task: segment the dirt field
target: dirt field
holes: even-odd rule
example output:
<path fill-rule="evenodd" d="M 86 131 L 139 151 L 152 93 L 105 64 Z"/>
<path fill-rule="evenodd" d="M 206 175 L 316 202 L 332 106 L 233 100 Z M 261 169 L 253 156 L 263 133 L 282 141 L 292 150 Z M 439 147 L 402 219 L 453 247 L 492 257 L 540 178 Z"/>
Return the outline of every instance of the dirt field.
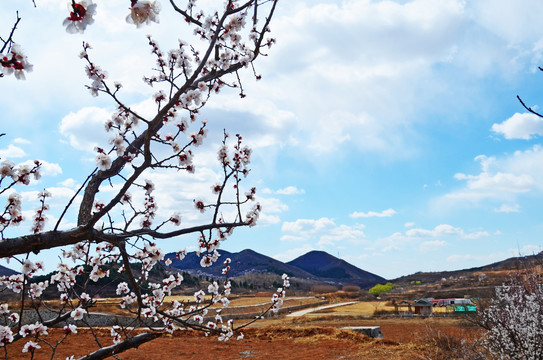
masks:
<path fill-rule="evenodd" d="M 459 320 L 447 319 L 386 319 L 364 320 L 339 319 L 331 317 L 325 317 L 314 319 L 280 319 L 260 322 L 244 331 L 245 338 L 240 341 L 233 339 L 225 343 L 218 341 L 216 337 L 208 337 L 192 331 L 178 331 L 172 335 L 167 335 L 119 355 L 120 359 L 141 360 L 164 359 L 183 359 L 214 360 L 218 358 L 229 359 L 321 359 L 368 359 L 372 360 L 417 359 L 439 359 L 433 343 L 433 334 L 442 333 L 469 338 L 474 330 L 464 327 Z M 70 335 L 59 348 L 54 358 L 64 360 L 67 356 L 74 355 L 79 357 L 98 347 L 88 330 L 81 329 L 78 334 Z M 341 326 L 356 326 L 354 325 L 381 326 L 384 339 L 372 339 L 351 331 L 341 330 Z M 26 340 L 10 348 L 8 359 L 29 359 L 28 353 L 25 357 L 20 351 Z M 105 345 L 111 345 L 112 341 L 108 330 L 102 328 L 98 333 L 98 340 Z M 46 344 L 41 343 L 42 349 L 37 350 L 35 359 L 49 359 L 52 355 Z M 62 336 L 60 329 L 50 329 L 50 342 L 56 341 Z"/>
<path fill-rule="evenodd" d="M 330 359 L 367 359 L 371 360 L 420 359 L 448 359 L 439 351 L 440 342 L 446 341 L 448 347 L 451 339 L 472 339 L 481 333 L 458 318 L 368 318 L 375 309 L 383 309 L 386 305 L 381 302 L 363 302 L 355 304 L 319 311 L 299 317 L 291 317 L 279 316 L 275 318 L 258 321 L 243 331 L 245 338 L 240 341 L 233 339 L 225 343 L 217 340 L 216 336 L 206 337 L 200 333 L 185 330 L 176 332 L 172 335 L 165 335 L 151 342 L 118 355 L 118 359 L 151 360 L 155 359 L 166 360 L 182 359 L 213 360 L 218 358 L 227 359 L 292 359 L 296 360 L 311 359 L 325 360 Z M 98 348 L 96 341 L 88 329 L 79 329 L 79 333 L 68 336 L 59 347 L 53 358 L 63 360 L 72 355 L 78 358 Z M 380 326 L 385 339 L 373 339 L 343 328 L 349 326 Z M 7 359 L 29 359 L 30 355 L 21 353 L 21 349 L 28 340 L 24 339 L 8 347 Z M 98 341 L 104 346 L 112 345 L 112 339 L 108 329 L 96 330 Z M 50 359 L 52 354 L 46 343 L 40 342 L 41 349 L 36 351 L 34 359 Z M 63 335 L 61 329 L 49 329 L 50 336 L 46 337 L 50 344 L 55 344 Z M 234 302 L 236 306 L 260 304 L 261 298 L 239 299 Z M 291 299 L 292 304 L 297 306 L 301 299 Z"/>

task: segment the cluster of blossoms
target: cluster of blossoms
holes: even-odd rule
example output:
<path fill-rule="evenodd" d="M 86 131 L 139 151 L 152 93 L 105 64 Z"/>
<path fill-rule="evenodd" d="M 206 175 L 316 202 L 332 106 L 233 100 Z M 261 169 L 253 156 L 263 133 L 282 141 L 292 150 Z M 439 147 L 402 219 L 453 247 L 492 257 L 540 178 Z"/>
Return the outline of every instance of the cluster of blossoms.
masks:
<path fill-rule="evenodd" d="M 156 215 L 157 206 L 155 202 L 154 198 L 151 194 L 155 187 L 154 186 L 153 182 L 147 179 L 143 188 L 146 190 L 145 195 L 145 199 L 143 216 L 140 223 L 142 227 L 147 229 L 151 227 L 152 221 Z"/>
<path fill-rule="evenodd" d="M 69 292 L 76 282 L 76 275 L 78 275 L 79 270 L 70 268 L 67 264 L 61 263 L 58 267 L 58 271 L 51 276 L 51 284 L 57 284 L 57 289 L 61 294 Z"/>
<path fill-rule="evenodd" d="M 26 259 L 23 264 L 21 273 L 31 278 L 38 270 L 43 270 L 43 263 L 39 261 L 35 262 L 35 263 L 30 260 L 31 259 Z"/>
<path fill-rule="evenodd" d="M 66 26 L 66 31 L 72 34 L 79 33 L 83 33 L 88 25 L 91 25 L 94 21 L 93 17 L 96 13 L 96 9 L 97 5 L 93 4 L 92 0 L 81 0 L 77 3 L 73 1 L 69 4 L 69 8 L 70 12 L 69 16 L 64 20 L 63 25 Z"/>
<path fill-rule="evenodd" d="M 276 293 L 274 293 L 271 300 L 273 305 L 272 307 L 272 311 L 274 312 L 278 312 L 283 303 L 283 300 L 286 294 L 286 289 L 290 287 L 290 283 L 288 275 L 284 274 L 282 276 L 283 283 L 283 287 L 277 289 Z"/>
<path fill-rule="evenodd" d="M 10 225 L 17 225 L 23 221 L 24 219 L 22 212 L 22 200 L 21 196 L 17 193 L 13 192 L 8 196 L 7 201 L 7 205 L 3 214 L 0 215 L 0 232 Z"/>
<path fill-rule="evenodd" d="M 10 327 L 8 326 L 0 326 L 0 347 L 6 346 L 6 345 L 14 341 L 13 333 Z"/>
<path fill-rule="evenodd" d="M 193 154 L 191 150 L 190 149 L 188 150 L 180 153 L 178 156 L 179 165 L 183 167 L 190 173 L 194 173 L 195 169 L 192 163 L 193 159 Z"/>
<path fill-rule="evenodd" d="M 257 203 L 246 215 L 246 223 L 250 226 L 255 226 L 258 219 L 262 210 L 262 209 L 259 203 Z"/>
<path fill-rule="evenodd" d="M 143 249 L 136 252 L 133 256 L 133 258 L 142 261 L 142 271 L 141 278 L 147 278 L 149 272 L 154 266 L 156 264 L 160 261 L 164 260 L 165 254 L 161 248 L 157 247 L 155 243 L 150 242 L 146 243 Z"/>
<path fill-rule="evenodd" d="M 12 162 L 8 160 L 4 160 L 0 165 L 0 183 L 7 177 L 11 177 L 14 183 L 18 184 L 29 185 L 30 183 L 31 176 L 33 176 L 35 180 L 39 180 L 41 177 L 40 169 L 41 163 L 35 159 L 34 163 L 34 167 L 27 164 L 21 164 L 17 166 Z"/>
<path fill-rule="evenodd" d="M 107 73 L 99 67 L 92 64 L 86 65 L 86 70 L 87 76 L 93 81 L 89 87 L 90 91 L 93 96 L 98 96 L 99 91 L 105 88 L 104 81 L 107 77 Z"/>
<path fill-rule="evenodd" d="M 23 287 L 26 282 L 25 278 L 23 274 L 15 274 L 13 275 L 0 277 L 0 283 L 8 289 L 14 292 L 15 293 L 20 293 L 23 289 Z"/>
<path fill-rule="evenodd" d="M 538 274 L 534 272 L 516 276 L 512 278 L 509 283 L 496 288 L 495 298 L 488 308 L 482 311 L 482 324 L 487 330 L 483 344 L 496 358 L 505 359 L 538 359 L 543 357 L 543 285 Z"/>
<path fill-rule="evenodd" d="M 45 204 L 45 200 L 47 197 L 51 197 L 51 193 L 45 190 L 41 191 L 38 195 L 39 200 L 40 198 L 41 206 L 35 210 L 35 214 L 33 218 L 33 222 L 31 230 L 34 234 L 43 231 L 47 218 L 44 214 L 44 211 L 49 210 L 49 205 Z"/>
<path fill-rule="evenodd" d="M 17 79 L 24 80 L 25 78 L 25 72 L 31 72 L 34 66 L 29 63 L 27 57 L 23 53 L 19 45 L 17 44 L 12 44 L 10 51 L 6 54 L 0 54 L 0 60 L 1 70 L 4 75 L 9 75 L 13 74 Z"/>
<path fill-rule="evenodd" d="M 8 344 L 14 341 L 13 331 L 12 330 L 12 326 L 16 326 L 19 321 L 19 314 L 15 312 L 11 314 L 8 308 L 8 304 L 0 304 L 0 314 L 4 319 L 4 325 L 0 327 L 0 347 L 6 346 Z"/>
<path fill-rule="evenodd" d="M 38 181 L 41 177 L 41 163 L 37 160 L 34 161 L 33 166 L 27 163 L 20 164 L 16 166 L 14 163 L 8 160 L 4 160 L 0 165 L 0 185 L 7 179 L 11 178 L 11 183 L 0 190 L 0 194 L 6 191 L 14 185 L 29 185 L 31 177 Z M 5 229 L 11 225 L 18 225 L 24 220 L 22 208 L 22 196 L 15 192 L 8 194 L 6 207 L 0 215 L 0 233 L 3 239 Z M 42 204 L 41 208 L 36 210 L 36 214 L 33 221 L 32 232 L 35 233 L 41 231 L 45 222 L 45 218 L 42 212 L 48 209 L 44 199 L 52 194 L 44 190 L 38 194 Z"/>

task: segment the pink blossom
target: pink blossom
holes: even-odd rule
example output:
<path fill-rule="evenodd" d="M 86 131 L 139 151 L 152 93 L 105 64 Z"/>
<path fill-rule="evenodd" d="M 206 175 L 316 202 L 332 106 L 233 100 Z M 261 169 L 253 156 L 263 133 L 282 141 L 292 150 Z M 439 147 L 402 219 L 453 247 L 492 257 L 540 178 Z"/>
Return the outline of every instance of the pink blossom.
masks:
<path fill-rule="evenodd" d="M 81 320 L 87 312 L 86 310 L 80 307 L 77 308 L 70 313 L 71 317 L 75 320 Z"/>
<path fill-rule="evenodd" d="M 96 162 L 97 166 L 100 170 L 105 171 L 111 168 L 112 164 L 112 162 L 110 158 L 107 154 L 103 153 L 98 153 L 96 157 Z"/>
<path fill-rule="evenodd" d="M 132 3 L 130 13 L 126 18 L 126 21 L 131 24 L 135 24 L 137 27 L 141 27 L 144 24 L 150 24 L 150 22 L 159 23 L 158 13 L 160 12 L 160 4 L 156 2 L 132 0 Z"/>
<path fill-rule="evenodd" d="M 33 341 L 28 341 L 24 346 L 22 350 L 23 353 L 28 352 L 32 352 L 33 350 L 40 349 L 41 347 L 41 346 L 37 344 L 37 343 Z"/>
<path fill-rule="evenodd" d="M 198 200 L 194 200 L 194 206 L 202 213 L 206 212 L 205 211 L 205 205 L 203 201 L 204 200 L 199 199 Z"/>
<path fill-rule="evenodd" d="M 70 4 L 70 15 L 64 20 L 63 25 L 66 26 L 66 32 L 73 34 L 78 33 L 83 33 L 87 26 L 87 25 L 91 25 L 94 21 L 93 17 L 95 14 L 97 5 L 92 3 L 92 0 L 82 0 L 78 3 L 74 2 Z"/>
<path fill-rule="evenodd" d="M 13 339 L 13 334 L 11 330 L 8 326 L 0 326 L 0 347 L 7 345 L 7 344 L 12 342 L 14 338 Z"/>
<path fill-rule="evenodd" d="M 77 333 L 77 328 L 76 326 L 72 324 L 69 324 L 63 327 L 64 331 L 66 334 Z"/>
<path fill-rule="evenodd" d="M 176 212 L 170 218 L 170 220 L 174 225 L 179 226 L 181 223 L 181 216 L 180 214 Z"/>

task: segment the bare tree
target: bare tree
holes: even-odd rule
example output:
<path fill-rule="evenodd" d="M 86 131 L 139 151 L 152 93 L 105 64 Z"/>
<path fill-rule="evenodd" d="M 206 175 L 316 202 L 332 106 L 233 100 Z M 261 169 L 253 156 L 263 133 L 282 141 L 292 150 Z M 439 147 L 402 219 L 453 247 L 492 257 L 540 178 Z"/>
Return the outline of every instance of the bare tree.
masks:
<path fill-rule="evenodd" d="M 19 297 L 19 309 L 9 309 L 6 303 L 0 309 L 5 322 L 0 328 L 0 344 L 9 358 L 9 344 L 19 340 L 27 341 L 23 350 L 32 355 L 42 346 L 50 347 L 54 354 L 60 343 L 47 342 L 47 327 L 63 325 L 67 336 L 76 331 L 75 322 L 93 328 L 87 318 L 96 302 L 96 284 L 115 284 L 120 306 L 132 315 L 132 321 L 111 328 L 113 345 L 106 346 L 95 339 L 100 349 L 83 358 L 101 359 L 134 347 L 180 328 L 190 328 L 217 335 L 220 340 L 226 340 L 247 324 L 237 326 L 218 315 L 209 320 L 206 316 L 212 304 L 221 303 L 227 307 L 230 284 L 228 278 L 229 260 L 224 261 L 224 283 L 213 282 L 206 291 L 195 292 L 193 304 L 165 303 L 164 298 L 183 283 L 182 276 L 163 273 L 159 279 L 151 270 L 171 263 L 159 246 L 159 241 L 189 234 L 199 235 L 201 266 L 209 266 L 218 260 L 218 248 L 236 227 L 255 225 L 261 210 L 258 203 L 246 208 L 255 198 L 255 188 L 243 189 L 243 178 L 248 175 L 251 150 L 244 145 L 240 134 L 231 139 L 225 131 L 218 154 L 222 179 L 211 187 L 215 200 L 209 203 L 195 197 L 192 209 L 182 209 L 158 221 L 158 205 L 153 195 L 155 186 L 149 177 L 152 171 L 170 171 L 172 176 L 194 171 L 193 157 L 208 132 L 205 119 L 197 124 L 200 111 L 211 96 L 225 88 L 236 88 L 245 96 L 238 72 L 245 68 L 253 69 L 253 62 L 276 40 L 266 37 L 278 0 L 228 0 L 217 10 L 207 14 L 197 8 L 194 0 L 187 0 L 183 7 L 176 0 L 169 0 L 170 10 L 178 14 L 181 22 L 193 27 L 197 38 L 206 44 L 204 52 L 198 52 L 196 47 L 181 40 L 177 48 L 164 53 L 152 36 L 147 39 L 156 60 L 154 74 L 143 78 L 147 84 L 160 89 L 154 96 L 157 111 L 150 117 L 140 114 L 123 101 L 121 84 L 111 82 L 105 72 L 92 60 L 90 46 L 84 42 L 81 55 L 91 82 L 87 87 L 94 96 L 107 95 L 118 108 L 111 119 L 105 119 L 106 130 L 111 134 L 111 148 L 95 148 L 97 167 L 84 179 L 83 184 L 62 210 L 52 230 L 44 231 L 50 193 L 46 189 L 39 194 L 41 207 L 35 211 L 31 233 L 24 236 L 9 236 L 9 230 L 23 220 L 21 196 L 15 190 L 16 186 L 28 184 L 32 176 L 39 180 L 41 163 L 37 161 L 31 166 L 4 160 L 0 166 L 0 194 L 8 199 L 0 218 L 0 257 L 21 263 L 21 274 L 2 278 L 3 285 Z M 12 54 L 2 56 L 3 74 L 14 74 L 22 79 L 31 66 L 13 42 L 13 34 L 20 20 L 18 16 L 10 34 L 3 42 L 2 52 Z M 72 1 L 70 14 L 64 22 L 67 32 L 82 32 L 93 23 L 97 5 L 90 1 Z M 40 282 L 32 281 L 43 266 L 36 258 L 42 250 L 63 247 L 63 262 L 49 279 Z M 155 2 L 132 0 L 127 21 L 138 26 L 157 20 L 159 8 Z M 209 218 L 202 224 L 182 227 L 181 212 L 205 212 Z M 284 283 L 271 300 L 270 311 L 278 310 L 289 278 L 283 275 Z M 63 231 L 62 223 L 71 214 L 77 214 L 77 227 Z M 44 293 L 57 291 L 58 307 L 43 302 Z M 27 311 L 35 311 L 40 321 L 26 324 L 24 318 Z M 143 204 L 134 200 L 137 192 L 144 198 Z M 142 327 L 148 329 L 143 334 L 133 330 Z M 110 192 L 97 194 L 105 187 L 110 187 Z M 177 252 L 177 258 L 183 259 L 185 251 Z"/>

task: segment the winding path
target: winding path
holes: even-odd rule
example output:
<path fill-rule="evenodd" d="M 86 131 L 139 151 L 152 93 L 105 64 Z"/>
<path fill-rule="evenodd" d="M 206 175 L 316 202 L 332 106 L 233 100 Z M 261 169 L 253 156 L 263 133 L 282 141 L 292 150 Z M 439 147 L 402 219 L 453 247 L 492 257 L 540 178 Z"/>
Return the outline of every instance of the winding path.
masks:
<path fill-rule="evenodd" d="M 359 302 L 357 301 L 350 301 L 352 302 L 347 302 L 335 304 L 326 305 L 313 308 L 306 309 L 298 311 L 292 313 L 287 315 L 287 316 L 292 317 L 299 317 L 307 314 L 308 313 L 325 309 L 336 307 L 349 305 L 354 304 Z"/>

